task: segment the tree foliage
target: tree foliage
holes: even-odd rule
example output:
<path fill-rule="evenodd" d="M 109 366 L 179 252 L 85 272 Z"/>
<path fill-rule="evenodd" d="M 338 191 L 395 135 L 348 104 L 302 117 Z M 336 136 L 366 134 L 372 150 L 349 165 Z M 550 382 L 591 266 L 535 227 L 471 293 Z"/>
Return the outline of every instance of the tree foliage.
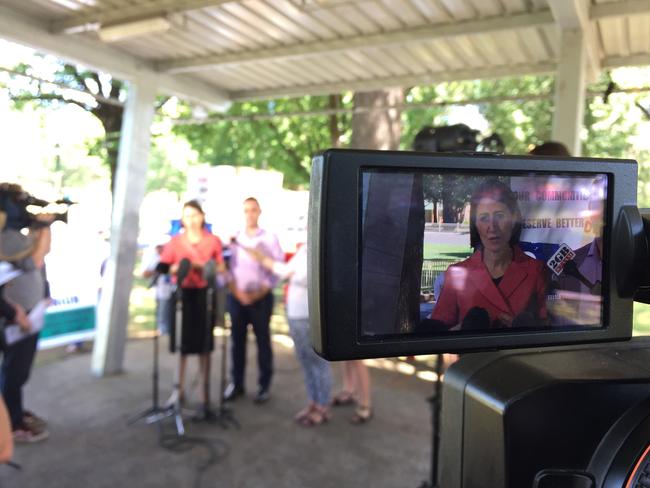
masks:
<path fill-rule="evenodd" d="M 350 104 L 350 100 L 343 97 L 309 96 L 301 98 L 283 99 L 266 102 L 241 102 L 233 104 L 226 116 L 250 115 L 239 120 L 218 121 L 195 125 L 177 125 L 174 132 L 185 137 L 199 156 L 199 161 L 213 165 L 225 164 L 278 170 L 285 175 L 285 184 L 294 187 L 304 185 L 309 181 L 311 158 L 317 152 L 349 141 L 351 130 L 350 115 L 293 116 L 274 118 L 255 118 L 255 116 L 272 114 L 276 112 L 301 112 L 322 110 Z"/>
<path fill-rule="evenodd" d="M 315 153 L 330 147 L 349 147 L 352 137 L 352 112 L 325 112 L 335 108 L 353 109 L 353 97 L 350 93 L 328 96 L 310 96 L 263 101 L 234 103 L 226 114 L 233 120 L 210 119 L 207 123 L 175 126 L 173 133 L 187 140 L 198 156 L 198 161 L 214 165 L 227 164 L 274 169 L 285 174 L 285 184 L 290 187 L 303 187 L 308 184 L 311 158 Z M 554 80 L 553 76 L 524 76 L 516 78 L 454 82 L 404 89 L 405 103 L 419 105 L 402 111 L 400 149 L 411 149 L 415 134 L 425 126 L 447 125 L 453 102 L 460 100 L 481 100 L 476 105 L 488 124 L 488 133 L 499 133 L 509 154 L 526 154 L 532 146 L 551 139 Z M 28 103 L 41 107 L 53 107 L 63 103 L 73 103 L 96 116 L 104 126 L 106 138 L 89 142 L 89 153 L 102 156 L 114 176 L 116 167 L 123 108 L 116 100 L 125 100 L 126 86 L 121 81 L 74 65 L 57 61 L 47 84 L 37 80 L 24 80 L 9 87 L 14 104 L 18 109 Z M 650 154 L 635 149 L 632 140 L 641 136 L 638 132 L 638 117 L 630 117 L 630 113 L 640 113 L 639 97 L 613 93 L 606 101 L 604 96 L 588 96 L 585 114 L 582 155 L 596 157 L 630 157 L 648 163 Z M 152 145 L 149 189 L 173 186 L 174 191 L 182 191 L 184 184 L 181 169 L 171 164 L 165 150 L 154 141 Z M 650 165 L 640 164 L 640 197 L 645 205 L 650 202 Z M 440 180 L 434 189 L 427 189 L 426 198 L 435 204 L 442 201 L 442 188 L 453 189 L 457 183 Z M 604 93 L 612 78 L 605 74 L 590 90 Z M 37 71 L 27 63 L 14 68 L 17 72 L 35 76 Z M 448 218 L 461 213 L 460 209 L 449 208 Z M 183 115 L 191 116 L 191 107 L 186 107 Z M 304 113 L 321 111 L 320 115 L 298 115 Z M 285 113 L 290 115 L 274 117 L 268 115 Z M 446 207 L 455 207 L 448 200 Z"/>
<path fill-rule="evenodd" d="M 19 109 L 29 103 L 45 108 L 55 107 L 61 104 L 74 104 L 98 118 L 104 129 L 107 139 L 102 143 L 89 144 L 90 153 L 94 155 L 100 154 L 110 169 L 112 189 L 115 176 L 119 146 L 119 135 L 122 123 L 123 107 L 120 102 L 126 96 L 126 86 L 122 81 L 78 66 L 60 61 L 52 62 L 53 68 L 46 82 L 38 80 L 38 74 L 31 64 L 22 63 L 14 68 L 15 72 L 35 77 L 19 84 L 14 84 L 9 87 L 10 97 L 15 107 Z"/>

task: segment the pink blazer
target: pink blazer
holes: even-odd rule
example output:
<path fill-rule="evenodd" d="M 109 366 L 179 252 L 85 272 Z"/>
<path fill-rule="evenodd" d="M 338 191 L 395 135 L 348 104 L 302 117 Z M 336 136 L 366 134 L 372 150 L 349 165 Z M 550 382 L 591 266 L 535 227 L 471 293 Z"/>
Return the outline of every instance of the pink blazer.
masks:
<path fill-rule="evenodd" d="M 482 259 L 481 250 L 476 251 L 466 260 L 451 266 L 446 270 L 442 293 L 430 318 L 443 322 L 450 327 L 461 323 L 469 310 L 476 306 L 485 309 L 489 315 L 491 324 L 502 315 L 515 317 L 523 312 L 530 312 L 543 321 L 547 319 L 546 302 L 546 273 L 543 262 L 531 258 L 523 253 L 519 247 L 515 245 L 513 260 L 503 276 L 498 286 L 493 281 Z"/>

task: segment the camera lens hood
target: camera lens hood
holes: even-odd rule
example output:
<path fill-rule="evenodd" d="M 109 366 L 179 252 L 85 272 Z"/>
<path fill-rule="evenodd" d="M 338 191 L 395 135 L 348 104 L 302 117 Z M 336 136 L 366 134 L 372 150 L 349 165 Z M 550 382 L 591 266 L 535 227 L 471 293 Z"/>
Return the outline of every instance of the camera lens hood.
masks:
<path fill-rule="evenodd" d="M 648 243 L 644 227 L 643 219 L 637 207 L 633 206 L 622 206 L 615 228 L 614 239 L 619 247 L 613 257 L 615 265 L 615 276 L 618 294 L 622 298 L 632 298 L 639 287 L 643 278 L 643 271 L 647 266 L 649 256 Z"/>
<path fill-rule="evenodd" d="M 610 429 L 602 439 L 591 460 L 587 471 L 593 474 L 596 480 L 596 486 L 600 488 L 644 488 L 650 485 L 650 396 L 644 400 L 628 410 Z"/>

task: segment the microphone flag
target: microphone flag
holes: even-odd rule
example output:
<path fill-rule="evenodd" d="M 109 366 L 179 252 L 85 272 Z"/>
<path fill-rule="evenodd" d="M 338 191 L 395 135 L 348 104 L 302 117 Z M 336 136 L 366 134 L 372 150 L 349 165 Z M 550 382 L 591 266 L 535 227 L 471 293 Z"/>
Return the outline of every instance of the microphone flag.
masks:
<path fill-rule="evenodd" d="M 575 253 L 567 244 L 563 243 L 559 247 L 557 251 L 551 256 L 547 262 L 547 266 L 558 276 L 562 273 L 566 264 L 574 259 L 576 255 Z"/>

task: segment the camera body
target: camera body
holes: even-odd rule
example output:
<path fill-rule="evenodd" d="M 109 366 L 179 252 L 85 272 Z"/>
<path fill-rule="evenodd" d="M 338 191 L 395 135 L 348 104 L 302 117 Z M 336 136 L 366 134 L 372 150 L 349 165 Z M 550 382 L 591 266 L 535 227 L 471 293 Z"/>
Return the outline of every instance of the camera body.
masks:
<path fill-rule="evenodd" d="M 6 229 L 20 230 L 24 228 L 37 228 L 49 226 L 53 221 L 60 221 L 66 223 L 68 217 L 67 212 L 53 214 L 53 218 L 51 222 L 44 222 L 40 220 L 32 213 L 27 210 L 28 206 L 46 207 L 51 203 L 35 197 L 26 192 L 17 189 L 10 185 L 6 185 L 0 188 L 0 211 L 6 214 L 6 220 L 4 225 Z M 70 205 L 73 203 L 65 198 L 54 203 L 61 204 Z"/>
<path fill-rule="evenodd" d="M 440 453 L 440 487 L 565 487 L 606 488 L 644 486 L 639 482 L 648 458 L 650 436 L 650 339 L 638 338 L 627 343 L 609 344 L 470 354 L 463 357 L 446 372 L 444 380 Z"/>
<path fill-rule="evenodd" d="M 650 340 L 631 338 L 633 301 L 650 301 L 650 223 L 636 207 L 637 166 L 635 161 L 515 156 L 442 154 L 378 151 L 329 150 L 313 159 L 309 224 L 310 319 L 314 349 L 330 360 L 455 352 L 466 353 L 444 374 L 438 486 L 445 488 L 504 487 L 564 488 L 641 487 L 650 481 Z M 486 255 L 512 250 L 510 266 L 502 276 L 486 275 Z M 432 283 L 428 261 L 440 260 L 438 254 L 448 255 L 442 270 L 433 270 L 442 281 L 441 292 Z M 435 221 L 439 204 L 448 207 L 444 215 L 458 216 L 456 222 Z M 493 319 L 493 308 L 511 313 L 509 319 Z M 506 273 L 518 265 L 517 280 Z M 433 293 L 434 303 L 425 303 Z"/>

